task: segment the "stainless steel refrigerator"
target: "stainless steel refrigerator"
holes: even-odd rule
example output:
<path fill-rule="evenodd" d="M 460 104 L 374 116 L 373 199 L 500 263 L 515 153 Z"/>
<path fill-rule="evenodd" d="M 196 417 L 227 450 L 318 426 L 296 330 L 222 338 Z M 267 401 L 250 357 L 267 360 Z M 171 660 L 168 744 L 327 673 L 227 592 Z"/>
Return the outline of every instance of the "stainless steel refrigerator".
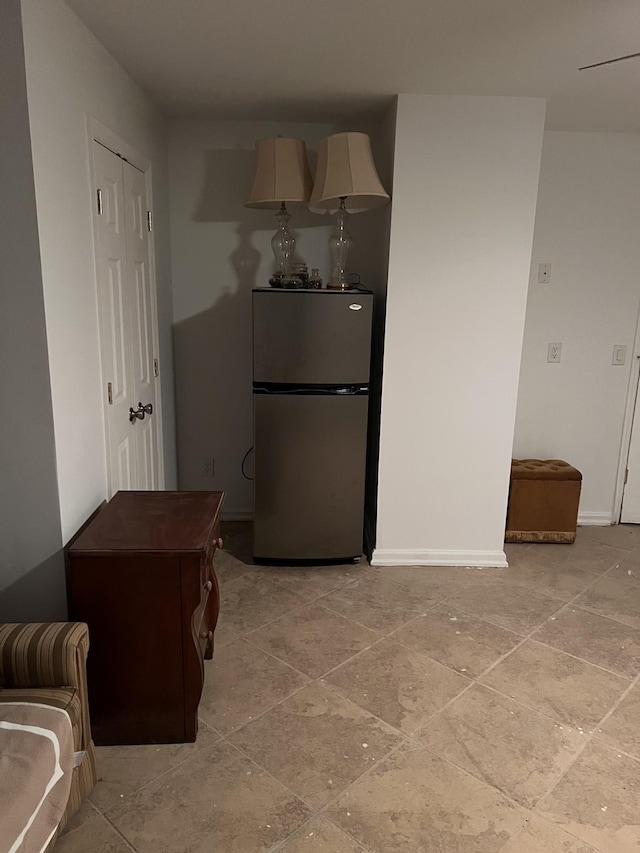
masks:
<path fill-rule="evenodd" d="M 254 504 L 254 560 L 262 563 L 344 561 L 360 557 L 362 551 L 373 294 L 367 291 L 290 290 L 272 288 L 253 290 Z"/>

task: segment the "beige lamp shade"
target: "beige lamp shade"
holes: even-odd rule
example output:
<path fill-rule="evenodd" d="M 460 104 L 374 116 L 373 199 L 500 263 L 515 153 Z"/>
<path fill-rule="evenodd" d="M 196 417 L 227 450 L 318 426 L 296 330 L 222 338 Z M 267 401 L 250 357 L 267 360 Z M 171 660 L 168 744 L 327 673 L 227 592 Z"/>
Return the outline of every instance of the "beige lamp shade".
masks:
<path fill-rule="evenodd" d="M 312 187 L 312 179 L 307 159 L 304 141 L 292 138 L 278 137 L 258 140 L 256 144 L 256 166 L 253 184 L 245 206 L 255 208 L 279 208 L 283 202 L 290 206 L 302 204 L 309 200 Z"/>
<path fill-rule="evenodd" d="M 358 212 L 384 204 L 390 199 L 380 181 L 374 164 L 369 135 L 352 131 L 330 135 L 319 142 L 316 176 L 309 204 L 310 209 L 320 212 L 335 210 L 339 207 L 341 198 L 346 197 L 345 206 L 351 212 Z"/>

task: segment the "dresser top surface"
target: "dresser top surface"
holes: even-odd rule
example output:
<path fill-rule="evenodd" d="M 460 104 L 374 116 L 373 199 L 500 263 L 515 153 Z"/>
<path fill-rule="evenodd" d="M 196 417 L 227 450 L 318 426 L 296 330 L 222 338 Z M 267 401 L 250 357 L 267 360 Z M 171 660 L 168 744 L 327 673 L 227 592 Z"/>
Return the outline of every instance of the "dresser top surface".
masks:
<path fill-rule="evenodd" d="M 153 551 L 174 552 L 197 551 L 205 548 L 212 536 L 224 499 L 224 493 L 199 491 L 183 492 L 151 491 L 120 491 L 100 510 L 69 548 L 69 555 L 74 555 L 100 552 L 129 551 Z"/>

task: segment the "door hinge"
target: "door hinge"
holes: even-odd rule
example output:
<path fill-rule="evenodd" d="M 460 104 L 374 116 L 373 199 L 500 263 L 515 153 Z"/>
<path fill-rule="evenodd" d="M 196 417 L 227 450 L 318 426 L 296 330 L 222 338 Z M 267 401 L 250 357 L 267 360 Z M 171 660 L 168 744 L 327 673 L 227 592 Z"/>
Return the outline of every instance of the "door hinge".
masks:
<path fill-rule="evenodd" d="M 102 215 L 103 213 L 103 204 L 102 191 L 101 189 L 97 189 L 97 211 L 98 215 Z"/>
<path fill-rule="evenodd" d="M 625 471 L 624 484 L 625 486 L 627 484 L 628 478 L 629 470 L 628 467 Z"/>
<path fill-rule="evenodd" d="M 159 367 L 158 360 L 159 359 L 155 358 L 153 360 L 153 364 L 154 376 L 157 377 L 159 376 Z"/>
<path fill-rule="evenodd" d="M 153 224 L 152 211 L 148 209 L 147 214 L 147 223 L 148 231 L 151 232 L 153 231 Z"/>
<path fill-rule="evenodd" d="M 111 405 L 113 404 L 112 383 L 108 381 L 107 386 L 108 400 L 108 404 Z"/>

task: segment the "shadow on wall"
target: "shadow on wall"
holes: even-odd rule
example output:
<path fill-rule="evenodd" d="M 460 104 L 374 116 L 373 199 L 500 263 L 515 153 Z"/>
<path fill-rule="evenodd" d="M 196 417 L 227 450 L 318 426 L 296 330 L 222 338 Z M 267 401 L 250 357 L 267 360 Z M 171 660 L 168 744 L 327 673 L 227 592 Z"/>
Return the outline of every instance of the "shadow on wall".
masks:
<path fill-rule="evenodd" d="M 276 229 L 275 209 L 245 209 L 244 204 L 250 190 L 255 168 L 255 151 L 246 149 L 236 150 L 212 150 L 204 152 L 205 174 L 202 191 L 193 216 L 193 222 L 235 222 L 239 220 L 246 223 L 251 223 L 259 230 Z M 329 216 L 313 213 L 304 205 L 297 207 L 288 205 L 295 218 L 289 226 L 293 229 L 316 228 L 330 223 Z M 307 149 L 308 159 L 312 175 L 315 173 L 316 152 Z"/>
<path fill-rule="evenodd" d="M 65 621 L 67 617 L 66 589 L 63 550 L 62 548 L 0 592 L 0 622 Z"/>
<path fill-rule="evenodd" d="M 245 223 L 239 223 L 236 230 L 238 241 L 229 255 L 235 280 L 209 282 L 215 304 L 206 310 L 174 325 L 174 349 L 176 384 L 177 430 L 180 489 L 220 488 L 229 491 L 229 486 L 237 477 L 237 465 L 252 442 L 251 397 L 251 291 L 255 286 L 261 254 L 252 243 L 253 228 Z M 228 494 L 227 507 L 241 508 L 250 507 L 252 502 L 250 485 L 247 481 L 244 494 Z M 216 455 L 215 482 L 203 480 L 201 460 Z"/>
<path fill-rule="evenodd" d="M 204 151 L 204 170 L 201 183 L 196 192 L 190 220 L 183 224 L 191 246 L 191 255 L 185 259 L 185 271 L 190 280 L 181 284 L 197 301 L 210 307 L 174 324 L 174 339 L 179 487 L 185 489 L 222 489 L 227 492 L 226 511 L 250 511 L 252 504 L 252 484 L 242 478 L 240 467 L 244 455 L 252 443 L 252 349 L 251 290 L 257 286 L 266 286 L 274 265 L 270 242 L 277 225 L 273 210 L 254 210 L 243 207 L 253 176 L 255 160 L 253 149 Z M 308 253 L 310 266 L 320 251 L 326 252 L 326 228 L 329 218 L 311 213 L 305 208 L 295 208 L 292 226 L 302 254 Z M 214 479 L 203 477 L 205 459 L 215 457 Z"/>

